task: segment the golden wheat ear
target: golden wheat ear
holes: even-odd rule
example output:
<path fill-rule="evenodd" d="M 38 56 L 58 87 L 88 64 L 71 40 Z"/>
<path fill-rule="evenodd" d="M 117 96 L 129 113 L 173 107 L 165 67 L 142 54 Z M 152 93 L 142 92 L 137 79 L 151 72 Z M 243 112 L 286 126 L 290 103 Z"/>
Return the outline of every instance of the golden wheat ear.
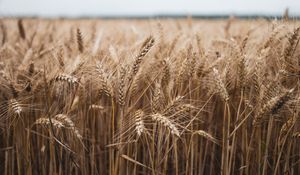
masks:
<path fill-rule="evenodd" d="M 55 55 L 57 55 L 57 59 L 59 63 L 61 69 L 64 70 L 65 66 L 64 59 L 64 50 L 63 46 L 60 46 L 58 52 L 57 50 L 57 54 Z"/>
<path fill-rule="evenodd" d="M 76 31 L 77 44 L 79 52 L 82 53 L 84 52 L 84 47 L 82 34 L 79 28 L 77 28 Z"/>
<path fill-rule="evenodd" d="M 11 99 L 9 102 L 9 107 L 15 114 L 20 115 L 23 110 L 21 106 L 17 100 L 15 99 Z"/>
<path fill-rule="evenodd" d="M 89 106 L 89 110 L 104 110 L 104 107 L 100 105 L 94 104 L 93 104 Z"/>
<path fill-rule="evenodd" d="M 31 61 L 28 67 L 28 74 L 30 78 L 35 72 L 35 68 L 34 63 L 35 62 Z"/>
<path fill-rule="evenodd" d="M 25 27 L 24 29 L 23 20 L 21 19 L 19 19 L 17 23 L 18 25 L 19 34 L 22 39 L 25 40 L 26 38 Z"/>
<path fill-rule="evenodd" d="M 156 82 L 154 86 L 154 91 L 152 97 L 152 109 L 153 113 L 155 113 L 160 112 L 160 111 L 163 106 L 163 95 L 161 89 L 161 84 L 158 82 Z"/>
<path fill-rule="evenodd" d="M 217 139 L 210 134 L 203 130 L 200 130 L 196 131 L 192 134 L 196 134 L 199 135 L 212 142 L 218 144 L 216 145 L 221 145 L 221 144 L 220 140 Z"/>
<path fill-rule="evenodd" d="M 292 95 L 293 91 L 294 93 L 294 88 L 272 98 L 265 104 L 262 107 L 258 112 L 256 115 L 255 119 L 254 117 L 253 125 L 257 126 L 259 124 L 268 116 L 277 114 L 290 99 L 291 101 Z"/>
<path fill-rule="evenodd" d="M 66 82 L 71 85 L 78 85 L 79 83 L 78 77 L 77 79 L 76 77 L 66 74 L 61 74 L 57 75 L 54 79 L 55 81 L 59 81 Z"/>
<path fill-rule="evenodd" d="M 151 36 L 149 36 L 143 43 L 141 48 L 139 52 L 134 61 L 132 68 L 132 72 L 130 78 L 131 79 L 136 75 L 138 71 L 143 58 L 147 54 L 154 44 L 155 41 L 153 37 Z"/>
<path fill-rule="evenodd" d="M 100 93 L 104 93 L 105 94 L 109 97 L 112 97 L 113 95 L 113 91 L 112 87 L 107 78 L 106 72 L 105 72 L 102 64 L 98 63 L 96 66 L 96 69 L 100 85 Z"/>
<path fill-rule="evenodd" d="M 37 119 L 34 123 L 36 125 L 47 126 L 47 127 L 51 125 L 52 122 L 52 126 L 58 129 L 61 128 L 65 127 L 64 126 L 62 122 L 58 120 L 54 119 L 51 119 L 42 117 L 42 118 Z"/>
<path fill-rule="evenodd" d="M 82 136 L 79 131 L 75 126 L 75 125 L 71 119 L 67 115 L 63 114 L 58 114 L 51 118 L 42 117 L 38 119 L 34 122 L 35 125 L 39 125 L 47 127 L 51 127 L 52 126 L 56 129 L 65 129 L 63 128 L 70 130 L 73 135 L 80 140 L 82 139 Z"/>
<path fill-rule="evenodd" d="M 124 106 L 125 104 L 125 89 L 126 83 L 125 85 L 126 75 L 127 71 L 125 66 L 123 66 L 120 68 L 119 75 L 120 73 L 119 77 L 119 81 L 118 94 L 118 102 L 120 106 Z"/>
<path fill-rule="evenodd" d="M 295 124 L 298 118 L 298 116 L 293 116 L 289 118 L 282 126 L 280 130 L 280 135 L 279 133 L 280 137 L 281 137 L 287 134 L 287 133 Z"/>
<path fill-rule="evenodd" d="M 217 93 L 219 93 L 223 100 L 227 102 L 229 100 L 229 96 L 227 90 L 223 81 L 222 80 L 218 70 L 215 68 L 213 68 L 214 82 L 216 87 Z"/>
<path fill-rule="evenodd" d="M 140 108 L 139 110 L 135 111 L 135 112 L 133 116 L 135 120 L 135 130 L 137 134 L 138 138 L 139 137 L 144 133 L 145 133 L 146 129 L 144 122 L 144 118 L 143 120 L 145 114 L 144 113 Z"/>
<path fill-rule="evenodd" d="M 0 27 L 2 35 L 2 46 L 6 43 L 7 39 L 7 29 L 4 23 L 1 21 L 0 23 Z"/>
<path fill-rule="evenodd" d="M 170 66 L 169 59 L 164 59 L 162 63 L 163 63 L 163 68 L 161 82 L 163 88 L 167 87 L 169 85 L 171 77 L 170 68 Z"/>
<path fill-rule="evenodd" d="M 71 130 L 71 131 L 77 138 L 81 140 L 82 138 L 82 136 L 79 131 L 75 126 L 74 122 L 72 121 L 68 115 L 62 114 L 56 114 L 58 115 L 54 116 L 54 120 L 55 119 L 62 122 L 64 125 L 66 127 Z"/>
<path fill-rule="evenodd" d="M 180 133 L 176 125 L 171 120 L 164 116 L 158 113 L 151 115 L 152 119 L 157 122 L 159 123 L 170 130 L 171 134 L 177 137 L 180 137 Z"/>

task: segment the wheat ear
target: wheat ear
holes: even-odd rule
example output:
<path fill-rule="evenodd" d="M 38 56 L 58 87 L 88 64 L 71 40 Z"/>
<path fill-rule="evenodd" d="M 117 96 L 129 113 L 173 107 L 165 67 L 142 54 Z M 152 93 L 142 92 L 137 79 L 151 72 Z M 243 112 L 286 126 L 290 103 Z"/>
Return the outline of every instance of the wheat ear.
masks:
<path fill-rule="evenodd" d="M 24 41 L 26 39 L 26 35 L 23 23 L 22 19 L 19 19 L 18 22 L 18 28 L 20 36 Z"/>
<path fill-rule="evenodd" d="M 172 121 L 166 117 L 158 113 L 151 115 L 152 119 L 157 122 L 161 124 L 170 130 L 171 134 L 176 135 L 174 136 L 180 137 L 180 133 L 178 129 Z"/>
<path fill-rule="evenodd" d="M 83 39 L 82 34 L 79 28 L 77 28 L 76 33 L 77 43 L 79 52 L 82 53 L 83 53 L 84 49 L 83 43 Z"/>
<path fill-rule="evenodd" d="M 220 141 L 212 136 L 212 135 L 203 130 L 197 130 L 199 131 L 195 131 L 194 134 L 197 134 L 205 138 L 210 141 L 212 141 L 212 142 L 217 144 L 220 145 Z"/>
<path fill-rule="evenodd" d="M 253 125 L 256 125 L 260 123 L 264 118 L 267 114 L 269 114 L 273 115 L 277 114 L 282 107 L 291 99 L 291 94 L 293 93 L 294 89 L 290 89 L 292 90 L 286 91 L 286 92 L 282 94 L 272 98 L 264 105 L 262 107 L 258 112 L 255 118 L 254 117 Z"/>
<path fill-rule="evenodd" d="M 216 85 L 217 92 L 220 94 L 224 101 L 228 101 L 229 100 L 229 96 L 226 88 L 224 83 L 223 82 L 219 73 L 217 69 L 215 68 L 213 68 L 214 80 L 214 81 Z"/>
<path fill-rule="evenodd" d="M 142 45 L 142 46 L 139 53 L 136 57 L 133 64 L 132 71 L 132 76 L 131 74 L 130 78 L 131 80 L 133 76 L 137 74 L 138 71 L 143 58 L 147 54 L 154 44 L 154 40 L 155 41 L 153 37 L 151 36 L 147 38 Z"/>
<path fill-rule="evenodd" d="M 140 109 L 136 111 L 135 112 L 133 116 L 133 117 L 135 120 L 135 129 L 137 133 L 138 136 L 140 137 L 145 131 L 146 130 L 143 118 L 144 116 L 144 112 Z"/>

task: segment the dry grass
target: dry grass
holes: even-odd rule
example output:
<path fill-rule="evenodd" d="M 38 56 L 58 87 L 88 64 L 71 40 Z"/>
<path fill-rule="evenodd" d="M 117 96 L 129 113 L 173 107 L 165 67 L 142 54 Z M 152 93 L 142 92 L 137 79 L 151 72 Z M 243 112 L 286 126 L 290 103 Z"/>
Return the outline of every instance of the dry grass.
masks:
<path fill-rule="evenodd" d="M 195 20 L 190 18 L 174 20 L 32 20 L 1 19 L 0 27 L 0 172 L 7 175 L 24 174 L 160 174 L 264 174 L 300 174 L 299 128 L 300 70 L 299 22 L 286 19 L 282 21 L 252 20 L 241 20 L 234 18 L 226 20 Z"/>

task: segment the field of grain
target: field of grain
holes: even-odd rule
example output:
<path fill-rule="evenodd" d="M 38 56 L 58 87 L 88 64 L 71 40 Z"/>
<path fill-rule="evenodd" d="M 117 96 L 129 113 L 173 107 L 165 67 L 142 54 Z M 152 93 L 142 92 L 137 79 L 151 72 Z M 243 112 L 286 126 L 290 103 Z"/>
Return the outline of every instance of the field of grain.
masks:
<path fill-rule="evenodd" d="M 200 20 L 188 18 L 186 19 L 103 20 L 91 20 L 1 19 L 0 24 L 0 174 L 13 175 L 31 174 L 38 175 L 42 174 L 57 175 L 74 174 L 149 175 L 170 174 L 174 175 L 231 174 L 249 175 L 258 174 L 300 174 L 300 124 L 299 120 L 300 104 L 300 22 L 293 20 L 243 20 L 235 18 L 220 20 Z"/>

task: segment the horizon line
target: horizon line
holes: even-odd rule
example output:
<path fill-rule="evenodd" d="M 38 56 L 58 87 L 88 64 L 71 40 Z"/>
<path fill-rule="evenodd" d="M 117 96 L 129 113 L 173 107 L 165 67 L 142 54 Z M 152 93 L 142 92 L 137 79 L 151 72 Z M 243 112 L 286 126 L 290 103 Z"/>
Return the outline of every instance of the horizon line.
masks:
<path fill-rule="evenodd" d="M 143 19 L 169 18 L 173 18 L 177 19 L 182 18 L 190 18 L 211 19 L 225 19 L 230 17 L 234 17 L 244 19 L 255 19 L 259 18 L 268 19 L 280 19 L 284 18 L 283 15 L 278 15 L 266 14 L 260 13 L 262 14 L 250 14 L 252 13 L 246 14 L 231 14 L 227 13 L 221 14 L 173 14 L 169 13 L 171 14 L 164 14 L 142 15 L 133 14 L 121 15 L 120 14 L 114 15 L 100 15 L 90 15 L 86 14 L 78 15 L 38 15 L 32 14 L 12 15 L 0 14 L 0 18 L 31 18 L 52 19 L 84 19 L 88 18 L 93 19 Z M 300 19 L 300 14 L 298 15 L 288 15 L 289 19 Z"/>

